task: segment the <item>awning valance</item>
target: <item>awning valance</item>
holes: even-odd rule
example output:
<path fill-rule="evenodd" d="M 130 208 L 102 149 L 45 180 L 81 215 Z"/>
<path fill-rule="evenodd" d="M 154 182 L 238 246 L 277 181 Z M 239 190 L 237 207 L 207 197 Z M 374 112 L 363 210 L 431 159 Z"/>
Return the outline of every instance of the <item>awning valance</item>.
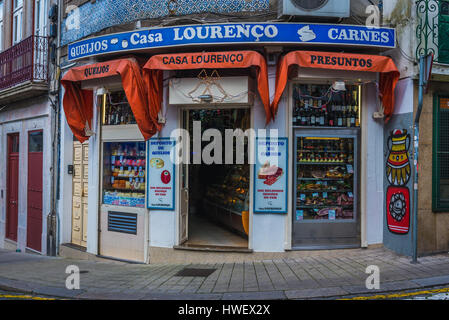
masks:
<path fill-rule="evenodd" d="M 89 80 L 120 75 L 122 80 L 123 88 L 139 128 L 142 134 L 146 140 L 152 137 L 157 130 L 149 115 L 146 86 L 142 78 L 140 68 L 136 60 L 132 58 L 127 58 L 73 68 L 66 73 L 61 82 L 65 89 L 63 104 L 67 121 L 73 133 L 81 143 L 87 140 L 91 134 L 93 113 L 93 92 L 90 90 L 83 90 L 81 87 L 81 81 Z"/>
<path fill-rule="evenodd" d="M 272 118 L 270 106 L 267 68 L 265 58 L 257 52 L 253 51 L 232 51 L 228 52 L 209 52 L 154 55 L 145 65 L 143 72 L 144 79 L 147 83 L 149 89 L 148 96 L 151 118 L 157 121 L 157 116 L 161 108 L 163 91 L 162 74 L 164 70 L 212 69 L 257 67 L 258 91 L 266 112 L 266 120 L 268 124 Z"/>
<path fill-rule="evenodd" d="M 385 109 L 384 111 L 387 120 L 392 116 L 394 108 L 394 91 L 400 76 L 398 69 L 391 58 L 382 56 L 324 52 L 300 51 L 295 51 L 289 53 L 282 57 L 278 65 L 275 96 L 271 106 L 273 115 L 276 115 L 279 103 L 287 84 L 289 67 L 295 65 L 301 67 L 340 70 L 375 72 L 380 73 L 379 91 Z"/>

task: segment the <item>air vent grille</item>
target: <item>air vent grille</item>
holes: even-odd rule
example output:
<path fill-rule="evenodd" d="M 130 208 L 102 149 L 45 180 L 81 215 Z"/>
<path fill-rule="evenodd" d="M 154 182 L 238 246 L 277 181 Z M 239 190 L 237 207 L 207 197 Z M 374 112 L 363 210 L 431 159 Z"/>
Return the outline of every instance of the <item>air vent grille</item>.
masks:
<path fill-rule="evenodd" d="M 137 235 L 137 214 L 128 213 L 114 212 L 108 212 L 108 231 L 123 233 Z"/>

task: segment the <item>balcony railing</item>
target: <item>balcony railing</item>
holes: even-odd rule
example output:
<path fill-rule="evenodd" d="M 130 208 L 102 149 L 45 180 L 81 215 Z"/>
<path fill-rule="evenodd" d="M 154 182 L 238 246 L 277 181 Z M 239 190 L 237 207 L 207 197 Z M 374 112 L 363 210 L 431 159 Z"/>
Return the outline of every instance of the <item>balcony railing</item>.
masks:
<path fill-rule="evenodd" d="M 417 28 L 416 32 L 417 40 L 416 56 L 417 60 L 421 56 L 433 53 L 435 61 L 440 63 L 449 64 L 449 0 L 416 0 Z"/>
<path fill-rule="evenodd" d="M 48 38 L 40 36 L 30 36 L 8 49 L 0 53 L 0 91 L 28 82 L 47 84 L 48 82 Z"/>

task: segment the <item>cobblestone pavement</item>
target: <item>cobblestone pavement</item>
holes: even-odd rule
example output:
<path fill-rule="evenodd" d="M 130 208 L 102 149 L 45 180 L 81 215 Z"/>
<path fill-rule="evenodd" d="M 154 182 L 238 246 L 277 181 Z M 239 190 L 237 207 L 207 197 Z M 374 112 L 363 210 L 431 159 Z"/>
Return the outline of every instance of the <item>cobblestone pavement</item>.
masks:
<path fill-rule="evenodd" d="M 239 263 L 199 264 L 159 264 L 151 265 L 129 264 L 114 262 L 110 263 L 49 257 L 0 250 L 0 289 L 7 290 L 14 289 L 22 292 L 69 298 L 86 299 L 135 299 L 232 300 L 250 299 L 254 300 L 305 299 L 330 298 L 416 289 L 449 284 L 449 253 L 419 258 L 420 264 L 410 264 L 410 258 L 399 256 L 386 249 L 357 249 L 320 252 L 293 252 L 284 259 Z M 77 265 L 80 270 L 80 290 L 67 290 L 64 285 L 68 276 L 65 272 L 68 265 Z M 380 270 L 380 289 L 375 291 L 366 289 L 365 282 L 369 275 L 364 272 L 369 265 L 377 265 Z M 184 268 L 215 269 L 213 273 L 207 277 L 181 277 L 175 275 Z"/>

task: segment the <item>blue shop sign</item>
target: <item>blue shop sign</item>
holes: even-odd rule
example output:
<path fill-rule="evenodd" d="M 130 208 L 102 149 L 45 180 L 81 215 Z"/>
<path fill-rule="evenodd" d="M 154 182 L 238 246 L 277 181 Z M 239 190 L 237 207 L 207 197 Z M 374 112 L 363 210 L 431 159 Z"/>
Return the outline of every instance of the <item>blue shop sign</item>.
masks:
<path fill-rule="evenodd" d="M 395 29 L 389 28 L 369 28 L 365 26 L 287 23 L 255 23 L 233 24 L 194 25 L 145 29 L 90 38 L 73 43 L 68 45 L 68 61 L 97 55 L 118 52 L 125 52 L 155 48 L 195 45 L 246 44 L 297 44 L 367 46 L 390 48 L 396 48 L 396 36 Z"/>

